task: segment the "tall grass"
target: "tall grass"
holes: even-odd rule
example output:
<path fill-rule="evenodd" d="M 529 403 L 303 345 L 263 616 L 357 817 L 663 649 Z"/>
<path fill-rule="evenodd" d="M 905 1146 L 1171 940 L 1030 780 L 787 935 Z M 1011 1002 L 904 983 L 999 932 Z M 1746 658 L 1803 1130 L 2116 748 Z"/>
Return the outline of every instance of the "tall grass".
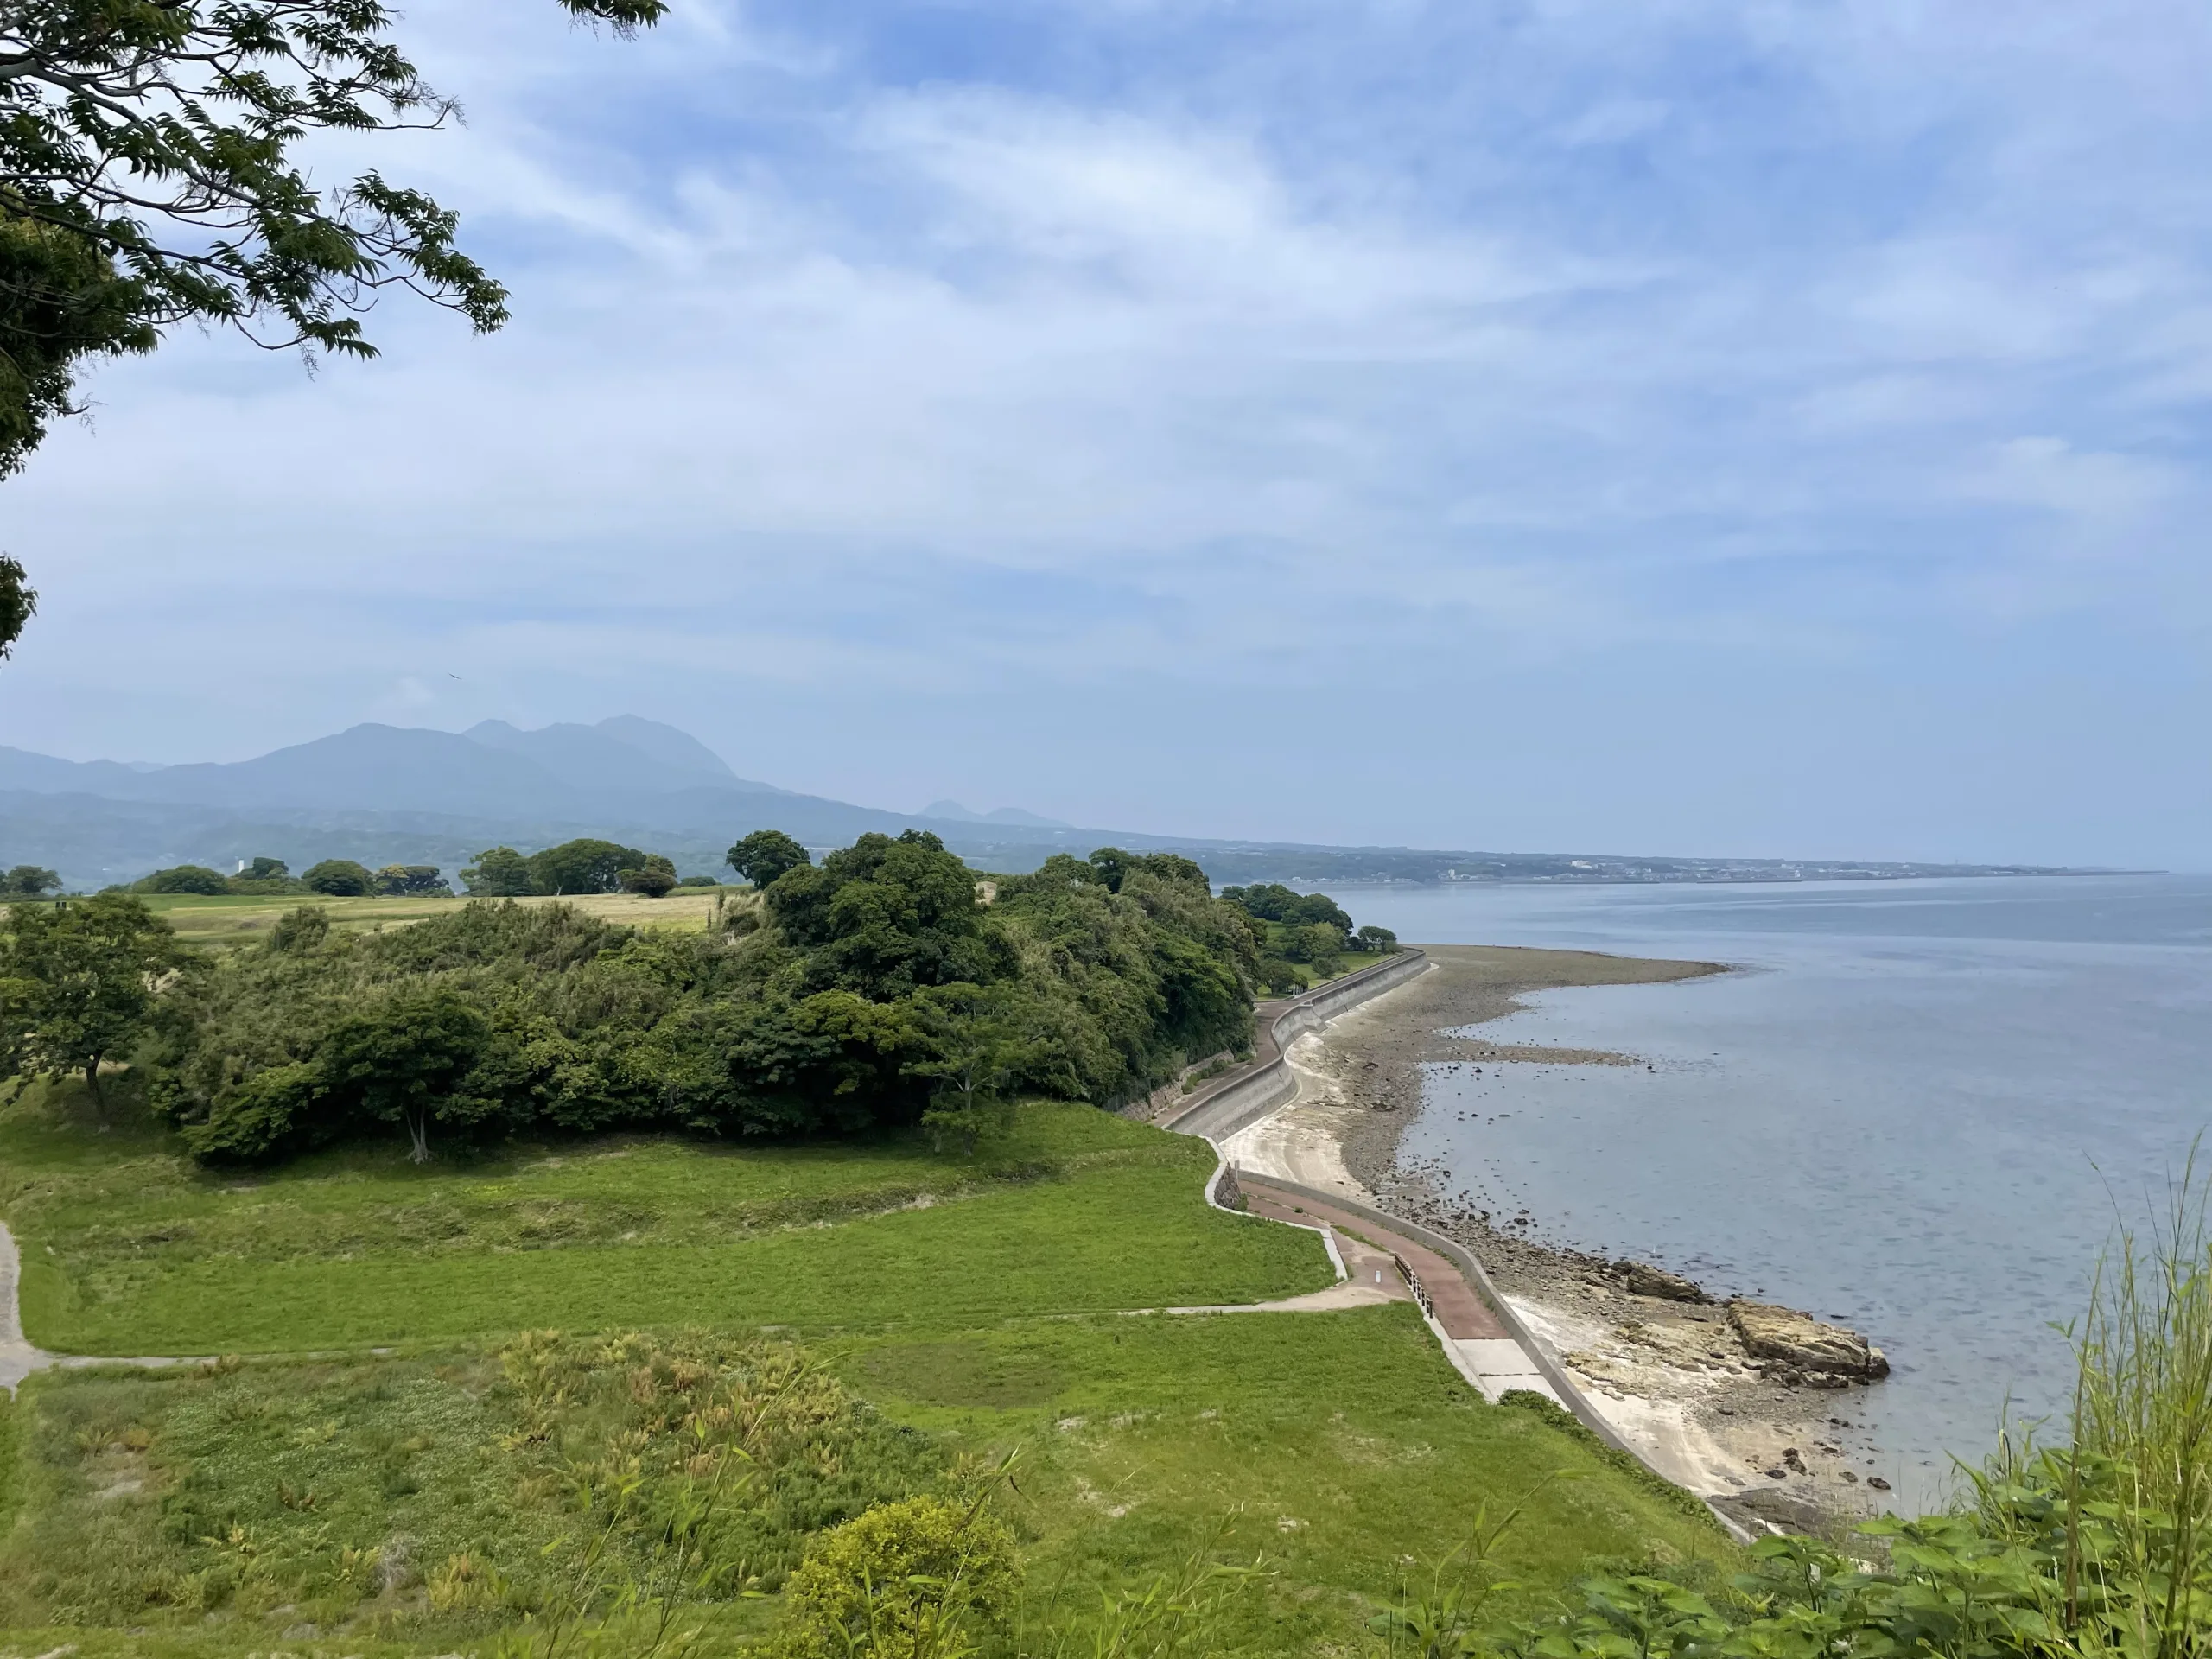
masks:
<path fill-rule="evenodd" d="M 2202 1647 L 2212 1617 L 2208 1531 L 2212 1529 L 2212 1228 L 2199 1143 L 2145 1235 L 2121 1223 L 2098 1272 L 2076 1345 L 2079 1370 L 2066 1477 L 2065 1624 L 2070 1630 L 2105 1630 L 2133 1654 L 2167 1659 Z"/>

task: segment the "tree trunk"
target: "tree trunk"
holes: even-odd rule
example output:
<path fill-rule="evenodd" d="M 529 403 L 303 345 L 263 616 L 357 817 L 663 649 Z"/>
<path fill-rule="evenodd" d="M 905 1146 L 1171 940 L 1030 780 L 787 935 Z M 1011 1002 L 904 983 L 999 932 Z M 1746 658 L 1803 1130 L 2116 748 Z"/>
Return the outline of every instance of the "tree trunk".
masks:
<path fill-rule="evenodd" d="M 104 1096 L 99 1082 L 100 1057 L 95 1056 L 86 1063 L 86 1076 L 88 1090 L 92 1098 L 97 1128 L 101 1134 L 107 1132 L 109 1126 L 105 1111 Z"/>
<path fill-rule="evenodd" d="M 418 1165 L 432 1160 L 427 1139 L 427 1111 L 413 1111 L 402 1114 L 411 1141 L 410 1160 Z"/>

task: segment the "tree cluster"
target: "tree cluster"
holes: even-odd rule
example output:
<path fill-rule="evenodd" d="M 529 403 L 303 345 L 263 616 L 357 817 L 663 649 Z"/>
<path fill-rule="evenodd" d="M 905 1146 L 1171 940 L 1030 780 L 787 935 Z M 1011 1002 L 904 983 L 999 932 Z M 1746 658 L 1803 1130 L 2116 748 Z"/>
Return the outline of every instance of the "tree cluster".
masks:
<path fill-rule="evenodd" d="M 138 894 L 193 894 L 207 896 L 271 896 L 316 894 L 334 897 L 451 895 L 437 866 L 391 864 L 374 871 L 353 860 L 327 859 L 312 866 L 298 877 L 292 876 L 286 861 L 260 855 L 236 874 L 227 876 L 210 867 L 188 864 L 157 870 L 131 884 L 126 891 Z"/>
<path fill-rule="evenodd" d="M 667 857 L 597 838 L 579 838 L 526 855 L 505 845 L 486 849 L 459 874 L 465 889 L 473 897 L 578 896 L 626 892 L 658 898 L 681 885 L 672 863 Z"/>
<path fill-rule="evenodd" d="M 730 1135 L 855 1131 L 880 1124 L 925 1122 L 944 1144 L 973 1148 L 1022 1093 L 1116 1103 L 1143 1093 L 1192 1057 L 1249 1043 L 1255 966 L 1250 926 L 1186 860 L 1103 851 L 1087 861 L 1059 855 L 1032 875 L 1000 879 L 987 906 L 972 872 L 932 835 L 868 836 L 816 864 L 792 863 L 702 934 L 678 935 L 612 926 L 569 906 L 479 902 L 398 931 L 346 934 L 312 907 L 291 913 L 264 943 L 195 963 L 162 997 L 152 1065 L 155 1096 L 204 1160 L 281 1158 L 347 1135 L 404 1130 L 418 1156 L 443 1137 L 658 1126 Z"/>
<path fill-rule="evenodd" d="M 1351 918 L 1336 901 L 1325 893 L 1301 893 L 1279 882 L 1224 887 L 1220 897 L 1248 917 L 1255 926 L 1259 978 L 1267 988 L 1280 994 L 1292 993 L 1304 986 L 1306 968 L 1323 977 L 1341 972 L 1345 954 L 1390 954 L 1399 948 L 1392 931 L 1370 925 L 1355 929 Z"/>

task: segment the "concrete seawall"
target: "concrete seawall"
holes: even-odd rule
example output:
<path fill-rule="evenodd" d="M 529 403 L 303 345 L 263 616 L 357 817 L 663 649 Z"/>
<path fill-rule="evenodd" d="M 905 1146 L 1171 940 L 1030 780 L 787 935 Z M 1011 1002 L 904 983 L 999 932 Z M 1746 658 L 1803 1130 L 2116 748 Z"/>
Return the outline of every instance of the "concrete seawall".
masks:
<path fill-rule="evenodd" d="M 1320 1027 L 1335 1016 L 1427 970 L 1432 964 L 1424 952 L 1408 948 L 1372 966 L 1285 1001 L 1262 1005 L 1254 1060 L 1206 1086 L 1175 1115 L 1159 1120 L 1161 1128 L 1219 1141 L 1265 1116 L 1296 1095 L 1298 1084 L 1283 1052 L 1296 1037 Z"/>

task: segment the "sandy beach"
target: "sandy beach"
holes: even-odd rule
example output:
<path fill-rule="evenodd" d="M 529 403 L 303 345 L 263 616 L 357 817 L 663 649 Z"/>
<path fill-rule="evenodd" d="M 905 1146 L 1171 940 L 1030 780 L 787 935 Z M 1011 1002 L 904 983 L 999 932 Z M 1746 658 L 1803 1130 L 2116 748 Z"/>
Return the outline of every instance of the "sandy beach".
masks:
<path fill-rule="evenodd" d="M 1869 1386 L 1754 1355 L 1723 1306 L 1679 1299 L 1693 1287 L 1629 1282 L 1613 1262 L 1542 1238 L 1543 1217 L 1481 1213 L 1452 1198 L 1440 1173 L 1402 1163 L 1399 1141 L 1421 1108 L 1423 1076 L 1438 1066 L 1643 1065 L 1635 1055 L 1541 1046 L 1502 1046 L 1465 1031 L 1516 1011 L 1527 993 L 1572 986 L 1656 983 L 1726 971 L 1720 964 L 1502 947 L 1431 946 L 1433 969 L 1295 1040 L 1287 1056 L 1300 1081 L 1297 1099 L 1227 1141 L 1223 1149 L 1237 1166 L 1367 1200 L 1455 1237 L 1474 1252 L 1518 1313 L 1552 1349 L 1613 1428 L 1665 1475 L 1747 1520 L 1809 1530 L 1882 1509 L 1881 1455 L 1859 1425 L 1856 1404 Z"/>

